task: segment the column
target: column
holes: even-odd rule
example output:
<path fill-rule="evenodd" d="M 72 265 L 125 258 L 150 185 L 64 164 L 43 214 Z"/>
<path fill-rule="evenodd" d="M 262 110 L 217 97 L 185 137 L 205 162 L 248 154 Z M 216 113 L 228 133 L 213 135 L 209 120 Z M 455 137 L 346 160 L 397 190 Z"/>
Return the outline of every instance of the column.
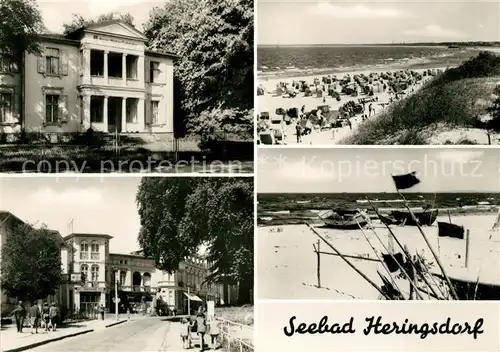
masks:
<path fill-rule="evenodd" d="M 82 123 L 84 130 L 85 131 L 91 127 L 92 125 L 91 121 L 90 112 L 91 97 L 89 93 L 84 93 L 82 96 L 83 104 L 82 119 Z"/>
<path fill-rule="evenodd" d="M 137 113 L 137 120 L 139 132 L 143 132 L 145 127 L 145 118 L 146 120 L 145 113 L 145 99 L 143 98 L 139 98 L 138 100 Z"/>
<path fill-rule="evenodd" d="M 132 287 L 133 283 L 133 273 L 130 269 L 130 271 L 128 271 L 128 276 L 127 274 L 128 280 L 128 285 Z"/>
<path fill-rule="evenodd" d="M 76 290 L 74 292 L 74 302 L 75 308 L 78 312 L 80 309 L 80 292 Z"/>
<path fill-rule="evenodd" d="M 127 124 L 126 117 L 127 113 L 126 108 L 126 104 L 127 98 L 123 97 L 125 98 L 122 98 L 122 121 L 121 132 L 126 132 L 127 128 Z"/>
<path fill-rule="evenodd" d="M 108 132 L 108 96 L 106 95 L 104 96 L 103 109 L 103 130 L 104 132 Z M 108 73 L 105 70 L 106 74 Z"/>
<path fill-rule="evenodd" d="M 138 58 L 137 68 L 138 72 L 138 76 L 137 77 L 139 81 L 140 87 L 143 87 L 144 85 L 145 79 L 144 74 L 145 76 L 145 69 L 144 64 L 145 66 L 145 60 L 143 55 L 140 55 Z"/>
<path fill-rule="evenodd" d="M 124 53 L 122 56 L 122 73 L 123 85 L 126 86 L 126 60 L 127 54 Z"/>
<path fill-rule="evenodd" d="M 108 55 L 109 51 L 104 51 L 104 77 L 106 81 L 106 84 L 108 81 Z"/>
<path fill-rule="evenodd" d="M 85 84 L 90 84 L 91 70 L 91 50 L 87 48 L 83 48 L 83 58 L 82 62 L 83 68 L 83 76 L 82 83 Z"/>
<path fill-rule="evenodd" d="M 119 270 L 117 270 L 115 279 L 115 283 L 117 280 L 119 283 L 119 284 L 123 285 L 125 284 L 120 282 L 121 278 L 121 271 Z"/>

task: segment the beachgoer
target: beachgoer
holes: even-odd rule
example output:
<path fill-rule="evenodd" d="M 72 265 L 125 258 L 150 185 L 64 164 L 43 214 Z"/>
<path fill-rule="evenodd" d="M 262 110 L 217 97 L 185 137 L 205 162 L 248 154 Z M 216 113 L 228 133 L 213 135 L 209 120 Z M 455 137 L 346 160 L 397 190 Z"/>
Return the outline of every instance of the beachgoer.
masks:
<path fill-rule="evenodd" d="M 200 351 L 204 351 L 205 343 L 204 344 L 204 339 L 206 332 L 206 319 L 201 308 L 200 309 L 196 318 L 197 334 L 199 335 L 200 339 Z"/>
<path fill-rule="evenodd" d="M 371 116 L 372 112 L 372 105 L 370 102 L 369 107 L 369 116 Z"/>
<path fill-rule="evenodd" d="M 129 306 L 127 309 L 127 319 L 130 320 L 130 317 L 131 311 Z"/>
<path fill-rule="evenodd" d="M 184 350 L 185 349 L 189 348 L 189 341 L 190 327 L 189 323 L 186 318 L 183 318 L 181 321 L 181 333 L 180 333 L 183 345 Z"/>
<path fill-rule="evenodd" d="M 16 307 L 11 313 L 11 315 L 14 315 L 16 323 L 17 331 L 18 333 L 22 333 L 24 322 L 26 315 L 26 311 L 22 303 L 22 301 L 19 301 L 17 306 Z"/>
<path fill-rule="evenodd" d="M 301 140 L 302 128 L 300 124 L 300 120 L 298 123 L 297 121 L 296 128 L 297 143 L 301 143 Z"/>
<path fill-rule="evenodd" d="M 349 126 L 350 130 L 352 130 L 352 124 L 349 118 L 348 117 L 347 122 Z"/>
<path fill-rule="evenodd" d="M 101 304 L 99 308 L 100 316 L 101 316 L 101 320 L 104 320 L 105 309 L 103 304 Z"/>
<path fill-rule="evenodd" d="M 304 113 L 305 113 L 305 106 L 304 104 L 301 108 L 301 112 Z"/>
<path fill-rule="evenodd" d="M 323 103 L 326 103 L 326 99 L 327 98 L 323 97 Z"/>
<path fill-rule="evenodd" d="M 332 140 L 335 140 L 335 128 L 332 128 Z"/>
<path fill-rule="evenodd" d="M 56 302 L 53 302 L 49 310 L 49 313 L 50 323 L 52 327 L 52 331 L 56 331 L 58 316 L 59 318 L 59 310 L 55 303 Z"/>
<path fill-rule="evenodd" d="M 41 314 L 40 310 L 36 302 L 33 302 L 32 306 L 29 311 L 30 322 L 31 328 L 31 334 L 38 333 L 38 329 L 39 321 Z"/>
<path fill-rule="evenodd" d="M 49 307 L 47 302 L 44 302 L 42 309 L 42 316 L 43 322 L 45 326 L 45 331 L 48 331 L 49 329 L 50 316 L 49 315 Z"/>
<path fill-rule="evenodd" d="M 216 350 L 218 342 L 218 337 L 220 333 L 219 329 L 219 325 L 214 315 L 214 317 L 209 317 L 208 328 L 208 332 L 210 336 L 210 343 L 212 350 Z"/>

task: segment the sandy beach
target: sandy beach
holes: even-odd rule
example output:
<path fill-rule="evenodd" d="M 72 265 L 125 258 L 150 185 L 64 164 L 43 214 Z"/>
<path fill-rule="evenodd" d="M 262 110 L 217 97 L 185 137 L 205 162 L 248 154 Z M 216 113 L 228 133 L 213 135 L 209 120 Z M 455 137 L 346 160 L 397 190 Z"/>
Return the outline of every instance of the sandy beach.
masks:
<path fill-rule="evenodd" d="M 317 288 L 317 258 L 312 246 L 320 239 L 305 225 L 284 225 L 282 226 L 262 226 L 258 228 L 257 261 L 258 297 L 264 299 L 378 299 L 380 294 L 342 260 L 338 256 L 321 255 L 321 288 Z M 500 238 L 498 230 L 490 231 L 496 218 L 496 214 L 451 215 L 451 222 L 470 230 L 470 239 L 468 269 L 475 277 L 480 271 L 481 280 L 498 283 L 500 275 L 499 263 L 500 259 Z M 446 269 L 452 271 L 465 266 L 465 240 L 442 237 L 438 237 L 438 227 L 436 222 L 431 226 L 423 226 L 424 231 Z M 376 256 L 360 230 L 339 230 L 324 228 L 315 224 L 315 229 L 339 250 L 342 254 L 362 256 L 376 259 Z M 410 253 L 420 252 L 433 263 L 432 255 L 417 227 L 407 226 L 390 226 L 400 242 L 407 245 Z M 379 285 L 383 284 L 377 273 L 380 263 L 373 261 L 350 259 L 358 268 Z M 374 221 L 373 227 L 383 244 L 387 247 L 389 234 L 384 225 Z M 383 246 L 373 231 L 368 228 L 364 230 L 374 248 L 383 252 Z M 319 250 L 332 253 L 333 252 L 323 241 Z M 448 216 L 439 216 L 437 221 L 448 222 Z"/>
<path fill-rule="evenodd" d="M 361 98 L 368 98 L 367 94 L 361 94 L 356 97 L 352 97 L 341 93 L 341 101 L 339 102 L 333 97 L 323 94 L 323 97 L 319 98 L 314 95 L 307 97 L 302 93 L 297 94 L 294 98 L 288 98 L 274 94 L 277 84 L 282 82 L 291 84 L 293 81 L 297 82 L 302 80 L 312 84 L 315 78 L 322 80 L 321 76 L 315 75 L 310 76 L 305 76 L 289 78 L 258 78 L 258 85 L 264 88 L 264 95 L 257 96 L 257 109 L 260 113 L 268 111 L 271 117 L 276 116 L 275 111 L 279 108 L 288 109 L 305 107 L 305 111 L 309 111 L 316 108 L 320 105 L 329 105 L 331 110 L 338 110 L 340 106 L 349 101 L 357 102 Z M 315 145 L 338 144 L 345 138 L 356 132 L 357 127 L 363 122 L 361 114 L 350 118 L 352 129 L 348 126 L 324 130 L 321 131 L 317 129 L 313 130 L 311 134 L 302 136 L 301 144 Z M 388 90 L 379 92 L 375 89 L 374 96 L 378 98 L 378 102 L 373 102 L 374 114 L 368 117 L 369 120 L 376 118 L 379 113 L 388 107 L 391 96 L 394 100 L 394 94 L 388 92 Z M 398 69 L 373 69 L 347 72 L 343 72 L 336 75 L 340 79 L 346 75 L 363 75 L 367 76 L 371 73 L 396 72 L 402 70 Z M 289 125 L 283 124 L 283 128 L 285 136 L 283 144 L 297 144 L 295 128 L 295 122 Z M 422 80 L 414 84 L 405 91 L 406 95 L 411 94 L 411 90 L 416 91 L 433 76 L 424 76 Z M 423 73 L 429 69 L 415 69 L 416 72 Z M 444 70 L 445 67 L 432 68 L 435 70 Z M 368 103 L 366 108 L 368 111 Z"/>

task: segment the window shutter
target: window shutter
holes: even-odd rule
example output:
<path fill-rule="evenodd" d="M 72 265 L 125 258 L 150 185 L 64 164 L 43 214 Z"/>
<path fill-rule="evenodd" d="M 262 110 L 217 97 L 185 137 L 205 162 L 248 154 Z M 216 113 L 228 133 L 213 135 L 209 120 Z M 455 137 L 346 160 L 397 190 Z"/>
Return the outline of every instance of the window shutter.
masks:
<path fill-rule="evenodd" d="M 59 113 L 60 121 L 63 122 L 67 122 L 68 120 L 68 96 L 66 95 L 62 95 L 60 96 L 59 107 Z"/>
<path fill-rule="evenodd" d="M 45 61 L 45 57 L 44 48 L 42 52 L 38 57 L 37 65 L 38 71 L 38 73 L 44 74 L 46 71 L 45 67 L 46 63 Z"/>
<path fill-rule="evenodd" d="M 64 49 L 62 50 L 61 51 L 61 72 L 59 72 L 63 75 L 68 75 L 68 51 Z"/>
<path fill-rule="evenodd" d="M 144 61 L 144 79 L 146 83 L 149 83 L 150 81 L 150 61 L 146 59 Z"/>
<path fill-rule="evenodd" d="M 147 116 L 150 116 L 149 112 L 150 108 L 150 101 L 147 97 L 144 101 L 144 119 L 145 125 L 149 125 L 150 123 L 150 118 Z"/>
<path fill-rule="evenodd" d="M 19 103 L 20 95 L 18 94 L 12 94 L 11 97 L 11 121 L 16 123 L 19 122 L 19 110 L 18 112 L 19 107 Z"/>

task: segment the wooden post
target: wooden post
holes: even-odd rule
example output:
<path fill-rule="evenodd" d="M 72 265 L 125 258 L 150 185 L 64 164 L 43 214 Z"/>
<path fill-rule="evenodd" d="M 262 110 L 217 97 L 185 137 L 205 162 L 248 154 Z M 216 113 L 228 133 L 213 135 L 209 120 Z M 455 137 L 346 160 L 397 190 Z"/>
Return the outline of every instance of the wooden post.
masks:
<path fill-rule="evenodd" d="M 449 222 L 451 225 L 452 221 L 451 223 L 451 217 L 449 209 L 448 209 L 447 213 L 448 213 Z"/>
<path fill-rule="evenodd" d="M 317 257 L 317 279 L 318 285 L 317 283 L 318 288 L 321 288 L 321 284 L 320 267 L 320 240 L 318 240 L 317 243 L 316 251 Z"/>
<path fill-rule="evenodd" d="M 469 255 L 469 249 L 470 235 L 470 231 L 468 228 L 466 231 L 466 241 L 465 258 L 465 265 L 466 269 L 468 267 Z"/>

